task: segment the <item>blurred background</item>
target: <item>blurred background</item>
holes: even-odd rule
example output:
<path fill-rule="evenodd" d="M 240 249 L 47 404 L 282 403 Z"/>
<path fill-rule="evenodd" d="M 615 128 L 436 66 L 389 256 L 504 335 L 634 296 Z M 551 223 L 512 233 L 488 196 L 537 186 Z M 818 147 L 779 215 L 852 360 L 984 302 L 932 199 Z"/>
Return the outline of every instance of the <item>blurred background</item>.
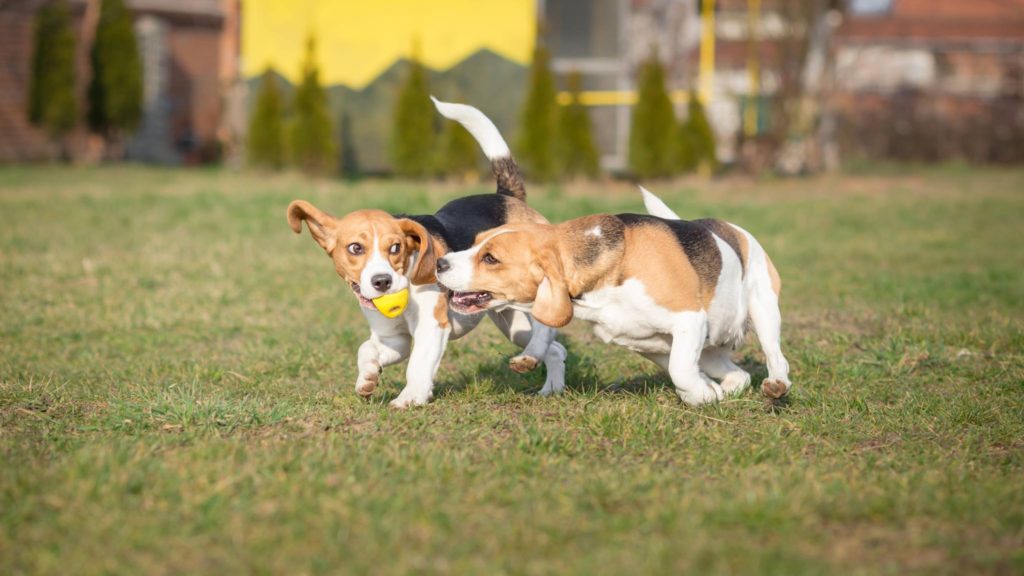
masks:
<path fill-rule="evenodd" d="M 537 180 L 608 176 L 669 177 L 688 172 L 815 173 L 866 160 L 992 163 L 1024 163 L 1024 0 L 393 0 L 370 2 L 307 0 L 0 0 L 0 163 L 55 161 L 91 163 L 126 160 L 167 165 L 223 164 L 272 170 L 295 169 L 326 176 L 390 175 L 474 180 L 482 167 L 477 147 L 462 129 L 440 120 L 426 96 L 470 103 L 486 111 L 511 142 L 529 178 Z"/>

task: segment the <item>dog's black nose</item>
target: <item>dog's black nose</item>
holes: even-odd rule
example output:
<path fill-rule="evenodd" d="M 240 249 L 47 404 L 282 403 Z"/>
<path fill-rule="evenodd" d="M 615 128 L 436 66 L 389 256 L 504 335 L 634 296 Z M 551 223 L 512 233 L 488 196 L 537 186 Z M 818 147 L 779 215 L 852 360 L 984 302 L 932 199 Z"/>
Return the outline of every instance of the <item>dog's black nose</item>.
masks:
<path fill-rule="evenodd" d="M 437 261 L 436 266 L 436 270 L 439 274 L 447 271 L 451 268 L 449 263 L 446 259 L 442 258 Z"/>
<path fill-rule="evenodd" d="M 389 289 L 392 284 L 392 280 L 390 275 L 386 274 L 380 274 L 374 275 L 371 279 L 371 283 L 374 288 L 378 291 L 383 292 Z"/>

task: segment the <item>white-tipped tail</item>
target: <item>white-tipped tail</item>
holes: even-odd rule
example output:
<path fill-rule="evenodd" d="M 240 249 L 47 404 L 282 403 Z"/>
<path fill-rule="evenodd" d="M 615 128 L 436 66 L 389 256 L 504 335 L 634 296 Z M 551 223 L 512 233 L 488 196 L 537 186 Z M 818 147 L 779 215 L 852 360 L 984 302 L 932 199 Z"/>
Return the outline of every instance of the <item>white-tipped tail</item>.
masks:
<path fill-rule="evenodd" d="M 440 114 L 447 118 L 458 122 L 464 126 L 477 141 L 488 159 L 493 160 L 512 156 L 510 149 L 496 127 L 490 119 L 476 108 L 468 105 L 444 102 L 430 96 Z"/>
<path fill-rule="evenodd" d="M 650 215 L 666 219 L 680 220 L 681 218 L 660 199 L 651 192 L 642 186 L 638 186 L 642 194 L 645 207 L 647 211 Z"/>

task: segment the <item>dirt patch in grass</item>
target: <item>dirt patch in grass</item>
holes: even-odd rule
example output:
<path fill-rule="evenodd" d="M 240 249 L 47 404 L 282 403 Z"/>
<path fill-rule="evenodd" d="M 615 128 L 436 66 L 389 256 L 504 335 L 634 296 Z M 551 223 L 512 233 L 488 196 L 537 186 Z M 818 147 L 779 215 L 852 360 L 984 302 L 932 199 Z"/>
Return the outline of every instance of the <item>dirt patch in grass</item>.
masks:
<path fill-rule="evenodd" d="M 867 565 L 882 566 L 904 573 L 962 573 L 980 569 L 983 573 L 1010 574 L 1015 572 L 1014 555 L 1019 569 L 1020 552 L 1024 546 L 1024 536 L 996 535 L 985 529 L 971 529 L 919 519 L 898 528 L 876 524 L 834 525 L 825 528 L 828 556 L 837 566 L 856 571 Z M 970 559 L 979 557 L 986 558 L 983 569 Z"/>

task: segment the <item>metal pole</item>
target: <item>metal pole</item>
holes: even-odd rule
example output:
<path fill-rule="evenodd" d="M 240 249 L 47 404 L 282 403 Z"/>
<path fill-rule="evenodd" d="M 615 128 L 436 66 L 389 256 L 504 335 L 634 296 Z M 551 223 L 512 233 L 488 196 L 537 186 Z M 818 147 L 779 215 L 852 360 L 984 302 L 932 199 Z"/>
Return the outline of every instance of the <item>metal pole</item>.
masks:
<path fill-rule="evenodd" d="M 710 104 L 713 92 L 715 57 L 715 0 L 702 0 L 702 12 L 701 16 L 702 24 L 700 64 L 700 97 L 704 105 Z"/>
<path fill-rule="evenodd" d="M 760 63 L 759 59 L 760 35 L 761 0 L 748 0 L 748 19 L 749 31 L 748 35 L 749 49 L 747 66 L 749 77 L 749 88 L 747 105 L 744 114 L 744 132 L 746 136 L 754 136 L 758 133 L 760 98 Z"/>

